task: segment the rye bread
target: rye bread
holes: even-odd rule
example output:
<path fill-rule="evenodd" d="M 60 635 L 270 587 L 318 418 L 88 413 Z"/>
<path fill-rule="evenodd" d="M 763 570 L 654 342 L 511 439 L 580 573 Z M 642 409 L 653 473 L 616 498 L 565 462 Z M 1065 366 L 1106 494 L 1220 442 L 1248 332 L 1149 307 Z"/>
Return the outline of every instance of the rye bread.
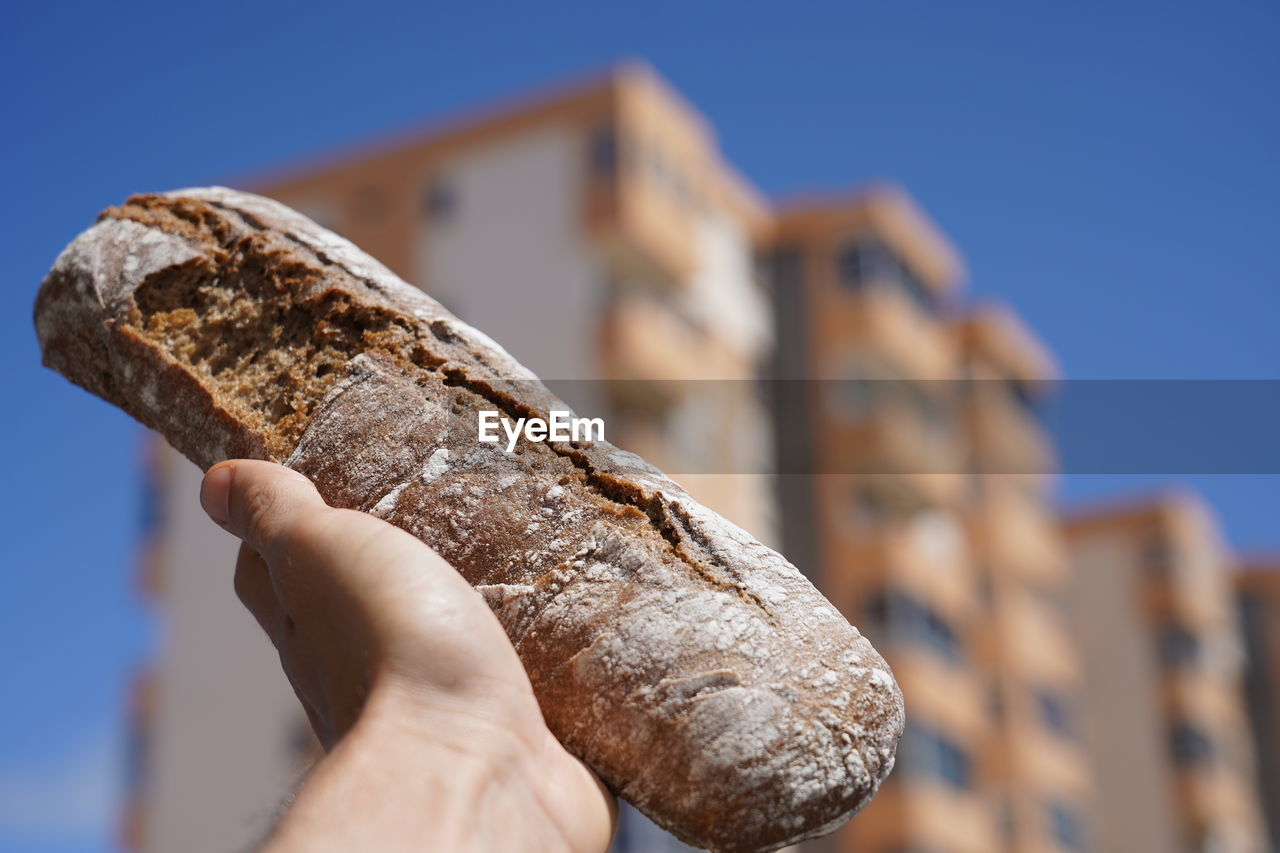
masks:
<path fill-rule="evenodd" d="M 478 410 L 497 409 L 512 417 L 543 416 L 561 404 L 503 349 L 341 238 L 272 200 L 220 187 L 137 196 L 105 212 L 60 255 L 39 291 L 34 318 L 46 365 L 136 417 L 204 469 L 226 458 L 274 459 L 308 475 L 330 504 L 371 512 L 410 532 L 442 554 L 486 597 L 522 658 L 550 729 L 618 794 L 689 844 L 725 851 L 768 850 L 831 831 L 865 804 L 891 769 L 904 719 L 901 694 L 882 657 L 786 559 L 701 505 L 654 467 L 606 442 L 520 443 L 514 454 L 476 440 Z"/>

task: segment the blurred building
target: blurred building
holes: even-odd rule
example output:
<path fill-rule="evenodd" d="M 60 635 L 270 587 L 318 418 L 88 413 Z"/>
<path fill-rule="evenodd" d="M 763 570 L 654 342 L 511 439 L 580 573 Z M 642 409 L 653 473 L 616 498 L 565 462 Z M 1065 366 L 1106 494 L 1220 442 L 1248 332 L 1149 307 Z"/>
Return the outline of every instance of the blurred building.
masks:
<path fill-rule="evenodd" d="M 1049 496 L 1056 459 L 1038 412 L 1057 374 L 1052 358 L 1009 309 L 986 305 L 972 311 L 954 325 L 961 348 L 960 418 L 964 426 L 968 493 L 964 511 L 976 577 L 979 612 L 976 639 L 977 664 L 987 692 L 986 712 L 996 734 L 983 750 L 980 776 L 994 808 L 1000 850 L 1021 851 L 1092 851 L 1093 770 L 1084 747 L 1081 723 L 1085 675 L 1065 611 L 1064 593 L 1072 578 L 1069 558 Z"/>
<path fill-rule="evenodd" d="M 1243 560 L 1235 576 L 1236 593 L 1245 644 L 1247 663 L 1245 692 L 1254 740 L 1260 800 L 1265 804 L 1272 849 L 1280 852 L 1280 556 L 1250 558 Z"/>
<path fill-rule="evenodd" d="M 1267 848 L 1257 790 L 1253 747 L 1242 692 L 1244 657 L 1229 560 L 1210 513 L 1196 498 L 1175 492 L 1128 504 L 1100 507 L 1069 519 L 1065 526 L 1075 570 L 1067 599 L 1086 674 L 1087 744 L 1097 775 L 1097 849 L 1109 853 L 1236 853 L 1256 853 Z"/>
<path fill-rule="evenodd" d="M 605 419 L 607 438 L 675 474 L 696 497 L 767 541 L 771 540 L 773 495 L 768 477 L 714 473 L 769 470 L 768 420 L 752 382 L 772 335 L 768 304 L 754 274 L 753 243 L 770 218 L 762 199 L 724 162 L 707 122 L 646 67 L 622 67 L 600 78 L 381 143 L 365 150 L 250 183 L 247 188 L 277 198 L 350 239 L 495 339 L 580 410 Z M 146 575 L 165 628 L 161 656 L 136 689 L 134 797 L 126 829 L 130 847 L 145 851 L 221 851 L 246 847 L 264 834 L 283 798 L 314 754 L 303 717 L 266 640 L 232 595 L 233 541 L 205 519 L 195 499 L 200 472 L 157 441 L 152 479 L 158 514 Z M 621 850 L 678 849 L 669 837 L 627 809 L 616 846 Z"/>
<path fill-rule="evenodd" d="M 581 412 L 605 417 L 607 438 L 666 469 L 700 500 L 784 551 L 886 655 L 906 695 L 909 725 L 894 772 L 872 804 L 847 827 L 805 850 L 892 853 L 1250 850 L 1261 833 L 1244 733 L 1234 618 L 1210 525 L 1184 503 L 1078 519 L 1067 528 L 1071 553 L 1047 501 L 1054 451 L 1036 411 L 1056 375 L 1052 357 L 1007 307 L 962 305 L 963 265 L 954 247 L 904 193 L 889 186 L 772 209 L 724 160 L 709 123 L 646 67 L 630 65 L 561 89 L 397 136 L 242 185 L 280 200 L 347 237 L 495 339 Z M 135 686 L 132 794 L 125 830 L 128 848 L 143 851 L 245 849 L 263 836 L 288 791 L 318 753 L 267 640 L 231 591 L 236 544 L 199 511 L 199 472 L 157 439 L 147 467 L 154 521 L 141 575 L 163 625 L 160 655 Z M 685 848 L 626 808 L 614 849 L 634 853 Z M 1246 612 L 1275 613 L 1275 596 L 1260 586 L 1241 587 Z M 1275 649 L 1273 617 L 1259 642 Z"/>
<path fill-rule="evenodd" d="M 781 211 L 765 253 L 779 332 L 773 368 L 783 549 L 886 655 L 905 694 L 909 718 L 896 770 L 867 809 L 835 836 L 805 845 L 814 851 L 1061 851 L 1085 849 L 1091 778 L 1075 724 L 1081 670 L 1056 599 L 1067 575 L 1066 554 L 1045 498 L 1054 457 L 1034 412 L 1033 399 L 1053 373 L 1052 360 L 1007 309 L 991 307 L 965 314 L 959 309 L 960 261 L 951 245 L 901 191 L 874 187 L 852 198 L 811 201 Z"/>

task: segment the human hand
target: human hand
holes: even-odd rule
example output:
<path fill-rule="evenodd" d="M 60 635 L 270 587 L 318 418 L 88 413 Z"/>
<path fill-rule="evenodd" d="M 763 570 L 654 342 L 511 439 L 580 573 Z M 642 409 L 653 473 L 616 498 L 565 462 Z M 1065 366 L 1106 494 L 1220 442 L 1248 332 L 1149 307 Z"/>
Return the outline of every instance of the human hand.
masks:
<path fill-rule="evenodd" d="M 317 766 L 266 845 L 269 850 L 433 849 L 602 851 L 608 846 L 616 816 L 616 802 L 592 772 L 565 750 L 547 728 L 525 672 L 502 627 L 483 600 L 450 565 L 418 539 L 369 514 L 328 507 L 306 477 L 280 465 L 236 459 L 213 466 L 202 481 L 201 504 L 213 520 L 243 541 L 235 572 L 235 590 L 276 646 L 285 672 L 327 754 Z"/>

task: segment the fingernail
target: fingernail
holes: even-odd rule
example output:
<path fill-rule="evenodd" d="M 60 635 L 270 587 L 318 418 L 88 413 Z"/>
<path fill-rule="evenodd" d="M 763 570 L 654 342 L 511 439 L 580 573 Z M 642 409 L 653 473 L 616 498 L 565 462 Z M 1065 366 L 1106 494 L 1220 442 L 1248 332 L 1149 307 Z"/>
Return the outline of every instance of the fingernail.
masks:
<path fill-rule="evenodd" d="M 208 515 L 221 526 L 226 527 L 230 519 L 229 506 L 229 495 L 232 477 L 232 465 L 221 465 L 213 468 L 205 476 L 202 482 L 200 494 L 201 505 Z"/>

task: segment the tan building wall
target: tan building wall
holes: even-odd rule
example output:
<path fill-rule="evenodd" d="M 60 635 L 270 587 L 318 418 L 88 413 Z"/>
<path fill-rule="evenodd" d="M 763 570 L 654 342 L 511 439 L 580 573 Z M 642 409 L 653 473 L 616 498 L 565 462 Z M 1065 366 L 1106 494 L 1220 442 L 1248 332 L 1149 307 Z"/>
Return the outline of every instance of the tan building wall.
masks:
<path fill-rule="evenodd" d="M 1075 571 L 1069 599 L 1073 628 L 1084 656 L 1090 756 L 1098 776 L 1098 849 L 1102 851 L 1264 851 L 1264 831 L 1255 785 L 1255 767 L 1241 691 L 1243 655 L 1227 556 L 1209 511 L 1192 496 L 1175 492 L 1131 504 L 1099 508 L 1071 518 L 1065 526 Z"/>
<path fill-rule="evenodd" d="M 944 319 L 962 271 L 954 252 L 904 194 L 890 188 L 874 188 L 855 197 L 809 201 L 781 211 L 767 248 L 779 334 L 774 370 L 780 397 L 778 459 L 784 476 L 781 495 L 784 549 L 886 656 L 906 697 L 909 730 L 900 747 L 897 768 L 868 808 L 832 837 L 804 845 L 815 850 L 896 851 L 916 846 L 928 850 L 987 851 L 995 849 L 994 822 L 977 785 L 976 749 L 991 737 L 982 685 L 974 676 L 968 636 L 978 614 L 971 555 L 961 517 L 960 434 L 931 417 L 930 391 L 956 374 L 957 351 Z"/>
<path fill-rule="evenodd" d="M 1008 309 L 989 307 L 964 315 L 956 292 L 964 270 L 953 248 L 904 193 L 889 187 L 874 187 L 854 197 L 810 200 L 782 210 L 767 244 L 779 338 L 773 373 L 784 401 L 777 431 L 784 548 L 887 657 L 905 694 L 909 724 L 895 772 L 869 807 L 833 838 L 807 845 L 815 850 L 1058 851 L 1086 849 L 1093 782 L 1077 725 L 1081 669 L 1058 599 L 1068 571 L 1065 548 L 1046 499 L 1054 457 L 1048 439 L 1025 401 L 1054 377 L 1053 361 Z M 785 476 L 798 471 L 817 471 L 817 477 Z"/>
<path fill-rule="evenodd" d="M 1035 411 L 1049 393 L 1057 370 L 1046 350 L 1007 307 L 986 304 L 970 311 L 952 326 L 961 352 L 960 417 L 964 425 L 969 473 L 965 514 L 973 550 L 982 613 L 977 625 L 977 657 L 987 693 L 987 710 L 996 731 L 983 762 L 983 780 L 993 803 L 1002 848 L 1021 851 L 1091 850 L 1092 773 L 1083 744 L 1082 719 L 1083 673 L 1060 599 L 1070 576 L 1067 552 L 1049 503 L 1054 461 L 1049 441 Z"/>

